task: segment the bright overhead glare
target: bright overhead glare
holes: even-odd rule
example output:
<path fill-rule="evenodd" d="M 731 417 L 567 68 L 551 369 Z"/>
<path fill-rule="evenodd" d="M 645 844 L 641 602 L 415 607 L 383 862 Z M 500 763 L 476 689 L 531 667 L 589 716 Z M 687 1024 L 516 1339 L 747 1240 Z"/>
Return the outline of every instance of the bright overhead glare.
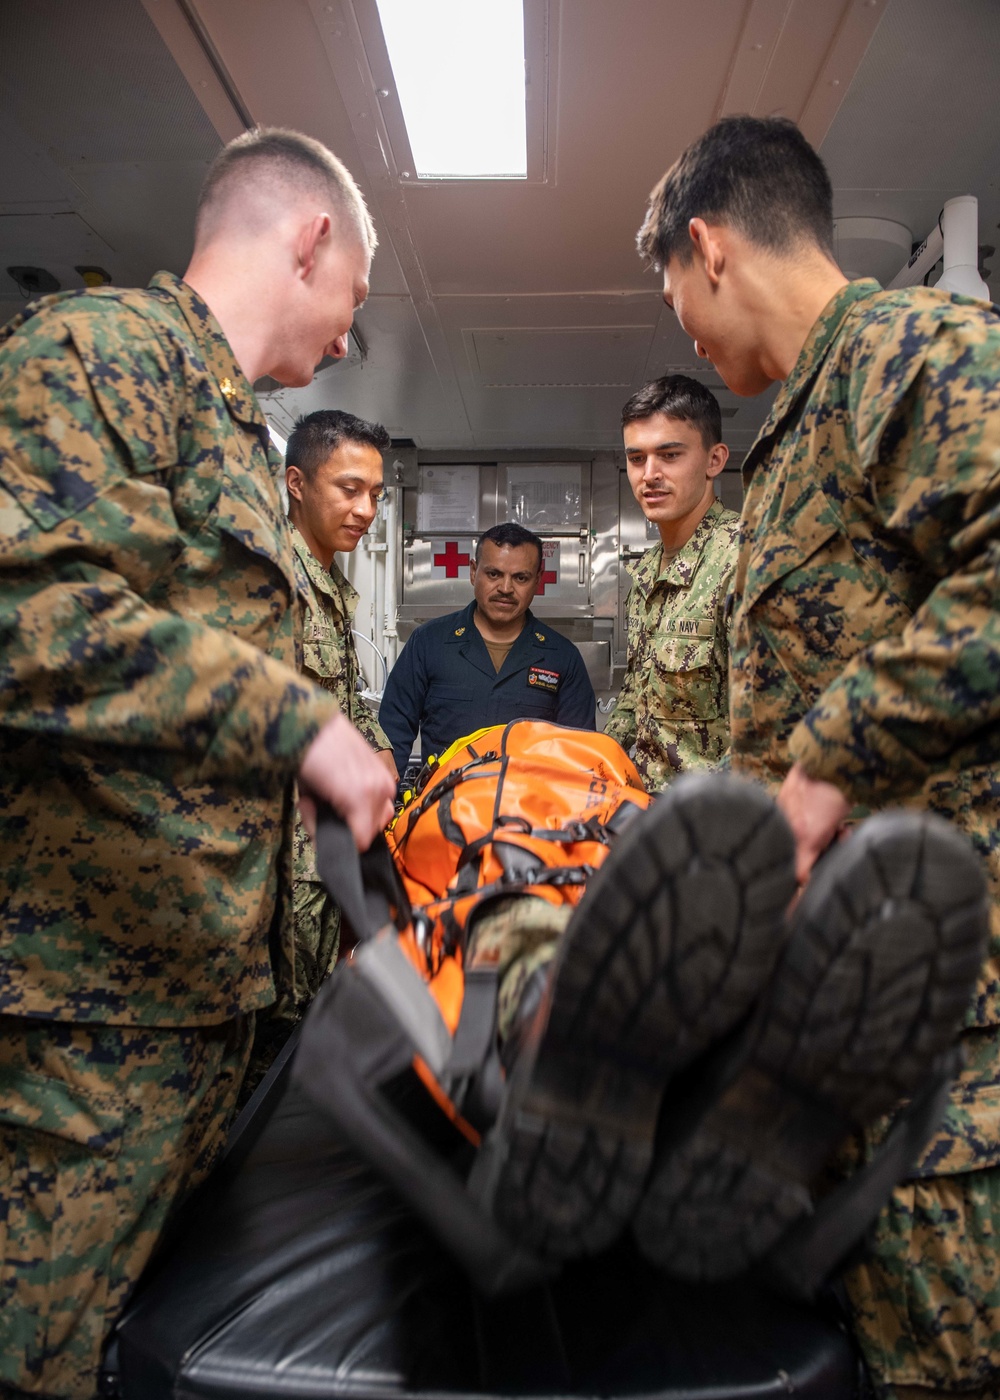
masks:
<path fill-rule="evenodd" d="M 522 0 L 376 0 L 417 175 L 423 178 L 526 178 L 525 68 Z"/>

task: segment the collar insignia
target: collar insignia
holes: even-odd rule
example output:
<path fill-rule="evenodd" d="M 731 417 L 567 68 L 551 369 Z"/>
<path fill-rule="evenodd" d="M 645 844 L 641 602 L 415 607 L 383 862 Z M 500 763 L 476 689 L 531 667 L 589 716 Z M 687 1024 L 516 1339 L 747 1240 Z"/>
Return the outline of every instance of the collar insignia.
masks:
<path fill-rule="evenodd" d="M 227 376 L 222 379 L 219 383 L 219 387 L 224 397 L 231 400 L 235 395 L 236 391 L 231 379 Z"/>
<path fill-rule="evenodd" d="M 544 642 L 546 639 L 546 637 L 543 633 L 536 631 L 534 635 L 539 642 Z"/>
<path fill-rule="evenodd" d="M 462 627 L 455 629 L 454 636 L 462 636 L 466 629 L 464 625 Z"/>

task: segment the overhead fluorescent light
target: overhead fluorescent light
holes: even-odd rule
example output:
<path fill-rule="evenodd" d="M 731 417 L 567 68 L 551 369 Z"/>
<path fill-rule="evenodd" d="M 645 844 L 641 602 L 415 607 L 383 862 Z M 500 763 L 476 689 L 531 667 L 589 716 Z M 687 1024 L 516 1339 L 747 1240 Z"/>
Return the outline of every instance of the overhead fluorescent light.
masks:
<path fill-rule="evenodd" d="M 523 0 L 397 0 L 376 1 L 418 179 L 527 179 Z"/>

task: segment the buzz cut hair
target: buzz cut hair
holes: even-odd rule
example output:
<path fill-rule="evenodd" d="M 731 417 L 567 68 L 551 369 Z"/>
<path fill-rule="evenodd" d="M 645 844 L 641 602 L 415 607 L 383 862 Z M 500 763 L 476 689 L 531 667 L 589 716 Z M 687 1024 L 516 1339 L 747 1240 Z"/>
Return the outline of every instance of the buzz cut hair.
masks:
<path fill-rule="evenodd" d="M 662 413 L 668 417 L 689 423 L 699 431 L 705 448 L 710 449 L 722 441 L 721 408 L 715 395 L 701 383 L 685 375 L 675 374 L 662 377 L 647 383 L 628 400 L 622 409 L 621 422 L 623 430 L 628 423 L 645 419 L 656 413 Z"/>
<path fill-rule="evenodd" d="M 758 118 L 744 115 L 723 118 L 686 149 L 653 189 L 645 218 L 637 234 L 638 253 L 659 270 L 673 259 L 688 267 L 694 252 L 688 229 L 692 217 L 731 227 L 756 246 L 780 255 L 794 255 L 805 245 L 813 245 L 833 260 L 832 186 L 825 166 L 793 121 L 783 117 Z"/>
<path fill-rule="evenodd" d="M 342 410 L 319 410 L 298 419 L 286 445 L 286 468 L 295 465 L 307 481 L 312 481 L 318 471 L 344 441 L 369 445 L 383 455 L 391 446 L 391 437 L 382 425 L 362 419 Z"/>
<path fill-rule="evenodd" d="M 313 195 L 331 206 L 330 211 L 344 233 L 355 235 L 371 256 L 378 243 L 372 218 L 357 183 L 342 162 L 318 140 L 289 129 L 260 127 L 246 132 L 226 145 L 211 163 L 201 189 L 195 221 L 195 244 L 209 240 L 223 223 L 233 196 L 267 191 L 280 199 L 299 194 Z"/>

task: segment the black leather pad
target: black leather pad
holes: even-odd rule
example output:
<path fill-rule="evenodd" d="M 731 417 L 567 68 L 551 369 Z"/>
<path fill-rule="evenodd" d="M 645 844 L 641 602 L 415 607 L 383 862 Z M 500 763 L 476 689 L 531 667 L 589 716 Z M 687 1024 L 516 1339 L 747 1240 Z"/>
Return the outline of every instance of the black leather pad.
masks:
<path fill-rule="evenodd" d="M 340 1142 L 317 1109 L 289 1089 L 243 1163 L 224 1165 L 187 1211 L 180 1234 L 141 1285 L 119 1332 L 120 1383 L 124 1400 L 240 1400 L 264 1396 L 285 1400 L 390 1400 L 395 1394 L 439 1400 L 442 1394 L 583 1397 L 655 1397 L 660 1400 L 720 1400 L 794 1396 L 833 1400 L 851 1397 L 857 1365 L 852 1347 L 839 1326 L 814 1311 L 773 1298 L 752 1284 L 700 1287 L 670 1281 L 645 1264 L 629 1245 L 568 1268 L 555 1283 L 511 1298 L 487 1302 L 475 1294 L 464 1275 L 392 1192 Z"/>

